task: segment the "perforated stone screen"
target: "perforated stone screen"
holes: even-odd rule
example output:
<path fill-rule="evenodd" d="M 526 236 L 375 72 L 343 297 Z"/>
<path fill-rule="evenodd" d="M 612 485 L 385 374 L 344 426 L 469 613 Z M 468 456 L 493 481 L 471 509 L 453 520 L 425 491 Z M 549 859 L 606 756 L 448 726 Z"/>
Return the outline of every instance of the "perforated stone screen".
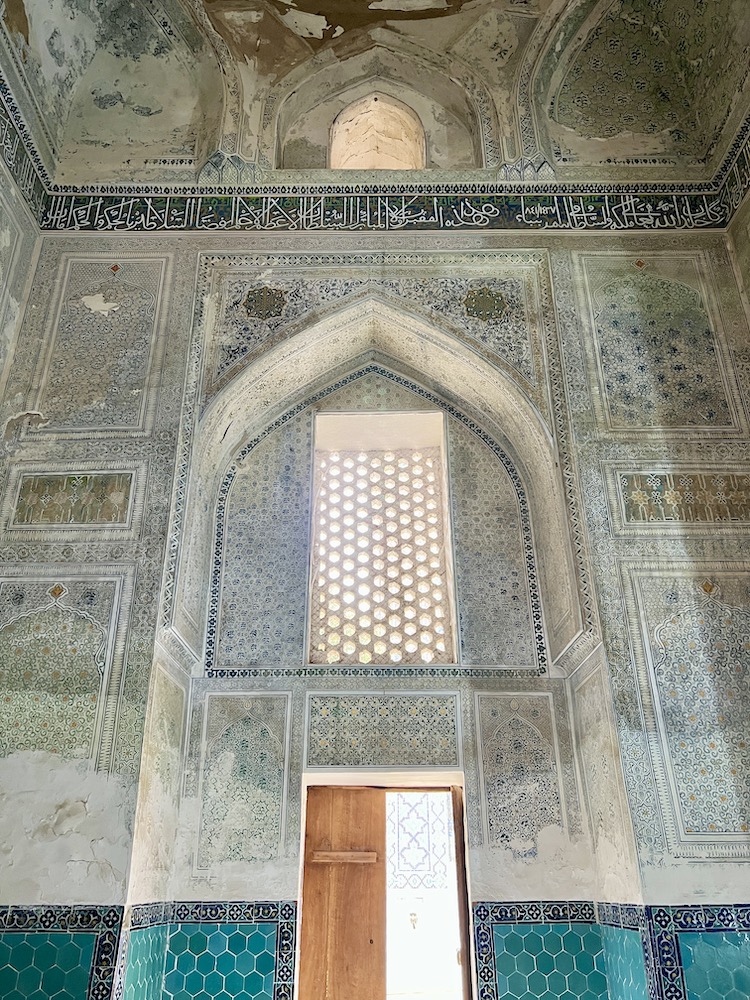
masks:
<path fill-rule="evenodd" d="M 414 446 L 395 449 L 369 447 L 355 450 L 315 448 L 315 496 L 310 637 L 310 661 L 316 663 L 407 665 L 455 662 L 452 587 L 447 539 L 447 519 L 442 448 L 438 445 Z"/>

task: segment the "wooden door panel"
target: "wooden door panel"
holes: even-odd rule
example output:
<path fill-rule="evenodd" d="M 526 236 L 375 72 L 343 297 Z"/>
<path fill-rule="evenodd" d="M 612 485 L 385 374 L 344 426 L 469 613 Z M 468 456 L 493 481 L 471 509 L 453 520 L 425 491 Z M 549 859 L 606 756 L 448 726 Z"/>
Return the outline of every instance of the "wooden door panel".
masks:
<path fill-rule="evenodd" d="M 386 934 L 385 790 L 376 788 L 311 786 L 308 790 L 300 953 L 300 1000 L 385 1000 L 386 978 Z"/>

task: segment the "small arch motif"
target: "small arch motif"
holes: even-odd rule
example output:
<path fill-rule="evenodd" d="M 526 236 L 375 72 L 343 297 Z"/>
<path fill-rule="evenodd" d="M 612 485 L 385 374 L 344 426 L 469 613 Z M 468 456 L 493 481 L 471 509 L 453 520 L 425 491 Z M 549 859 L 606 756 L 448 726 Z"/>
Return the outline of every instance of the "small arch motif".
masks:
<path fill-rule="evenodd" d="M 417 114 L 406 105 L 384 94 L 374 93 L 357 100 L 343 109 L 333 122 L 330 135 L 329 164 L 331 169 L 383 170 L 416 170 L 426 168 L 425 130 Z"/>

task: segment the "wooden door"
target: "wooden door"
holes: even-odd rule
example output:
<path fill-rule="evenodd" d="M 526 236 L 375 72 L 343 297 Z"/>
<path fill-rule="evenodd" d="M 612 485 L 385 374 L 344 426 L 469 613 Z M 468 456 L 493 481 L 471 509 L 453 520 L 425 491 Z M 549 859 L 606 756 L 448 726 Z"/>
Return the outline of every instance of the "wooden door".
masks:
<path fill-rule="evenodd" d="M 385 789 L 377 788 L 311 786 L 308 790 L 304 867 L 303 872 L 299 1000 L 386 1000 L 386 914 Z"/>

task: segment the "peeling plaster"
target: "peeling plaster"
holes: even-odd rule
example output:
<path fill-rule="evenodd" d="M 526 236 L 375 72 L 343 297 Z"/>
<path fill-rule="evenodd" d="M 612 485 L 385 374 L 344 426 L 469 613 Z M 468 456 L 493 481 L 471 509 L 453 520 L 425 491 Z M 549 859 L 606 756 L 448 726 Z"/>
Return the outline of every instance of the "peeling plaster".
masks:
<path fill-rule="evenodd" d="M 89 761 L 72 761 L 44 751 L 22 751 L 0 760 L 0 866 L 4 874 L 0 884 L 0 904 L 124 904 L 125 886 L 131 842 L 131 824 L 136 788 L 121 776 L 106 775 L 93 770 Z"/>
<path fill-rule="evenodd" d="M 551 900 L 594 899 L 597 879 L 593 852 L 588 839 L 571 840 L 559 826 L 551 826 L 539 831 L 536 858 L 520 860 L 516 858 L 511 850 L 487 847 L 471 848 L 469 852 L 469 882 L 471 898 L 475 900 L 510 901 L 547 899 Z"/>

